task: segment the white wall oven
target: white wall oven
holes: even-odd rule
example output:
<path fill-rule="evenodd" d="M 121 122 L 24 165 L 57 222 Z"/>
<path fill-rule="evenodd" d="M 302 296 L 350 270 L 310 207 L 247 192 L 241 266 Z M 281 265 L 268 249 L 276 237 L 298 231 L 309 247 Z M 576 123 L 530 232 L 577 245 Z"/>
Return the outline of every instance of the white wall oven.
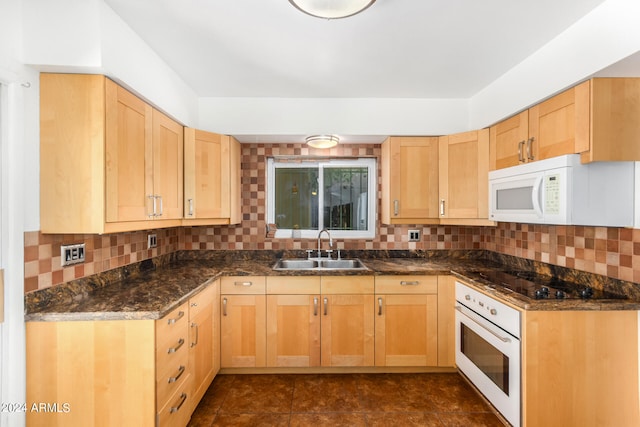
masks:
<path fill-rule="evenodd" d="M 459 369 L 492 404 L 504 417 L 511 424 L 516 427 L 521 426 L 521 371 L 520 312 L 490 297 L 456 281 L 455 285 L 456 305 L 456 363 Z"/>

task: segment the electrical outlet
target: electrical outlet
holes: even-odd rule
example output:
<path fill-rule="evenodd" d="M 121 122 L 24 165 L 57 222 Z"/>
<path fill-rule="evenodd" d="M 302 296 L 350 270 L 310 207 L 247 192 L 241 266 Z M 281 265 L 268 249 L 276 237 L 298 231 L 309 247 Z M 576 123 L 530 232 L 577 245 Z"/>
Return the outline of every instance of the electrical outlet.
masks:
<path fill-rule="evenodd" d="M 157 247 L 157 235 L 155 234 L 149 234 L 148 237 L 148 249 L 154 248 Z"/>
<path fill-rule="evenodd" d="M 66 266 L 85 262 L 85 243 L 80 244 L 66 245 L 61 245 L 61 264 L 63 267 Z"/>
<path fill-rule="evenodd" d="M 408 234 L 409 236 L 409 241 L 412 242 L 416 242 L 420 240 L 420 231 L 418 230 L 409 230 Z"/>

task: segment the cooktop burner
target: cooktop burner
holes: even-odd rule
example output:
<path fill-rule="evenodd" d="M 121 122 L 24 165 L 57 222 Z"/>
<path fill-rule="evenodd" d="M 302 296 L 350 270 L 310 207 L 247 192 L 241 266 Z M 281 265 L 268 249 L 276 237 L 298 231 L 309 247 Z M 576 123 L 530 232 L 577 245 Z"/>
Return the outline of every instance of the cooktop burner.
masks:
<path fill-rule="evenodd" d="M 531 271 L 509 270 L 487 270 L 474 272 L 480 276 L 480 277 L 496 286 L 501 286 L 518 293 L 533 299 L 626 299 L 623 296 L 600 290 L 587 286 L 565 281 L 556 277 L 541 275 Z"/>

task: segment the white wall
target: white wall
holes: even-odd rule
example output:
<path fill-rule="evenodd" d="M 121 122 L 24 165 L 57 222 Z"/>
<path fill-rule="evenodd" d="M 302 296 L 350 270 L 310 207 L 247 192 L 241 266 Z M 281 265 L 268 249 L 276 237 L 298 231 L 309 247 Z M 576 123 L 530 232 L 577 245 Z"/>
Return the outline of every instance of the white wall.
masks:
<path fill-rule="evenodd" d="M 0 17 L 0 88 L 1 129 L 0 140 L 0 234 L 1 238 L 0 267 L 5 269 L 5 289 L 4 298 L 5 320 L 0 326 L 0 402 L 25 403 L 25 356 L 23 291 L 24 287 L 24 220 L 27 210 L 34 208 L 26 194 L 37 194 L 38 160 L 37 156 L 38 134 L 37 107 L 38 102 L 37 73 L 23 65 L 21 61 L 21 0 L 3 2 Z M 20 412 L 1 412 L 0 417 L 0 426 L 20 426 L 25 424 L 25 414 Z"/>

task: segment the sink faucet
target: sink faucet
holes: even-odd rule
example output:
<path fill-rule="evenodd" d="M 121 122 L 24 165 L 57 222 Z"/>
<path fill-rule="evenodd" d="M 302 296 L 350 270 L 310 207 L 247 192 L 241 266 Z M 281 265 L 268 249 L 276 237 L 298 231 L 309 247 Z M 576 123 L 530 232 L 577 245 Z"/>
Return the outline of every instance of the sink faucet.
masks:
<path fill-rule="evenodd" d="M 329 239 L 329 247 L 332 248 L 333 244 L 331 236 L 328 230 L 329 229 L 324 228 L 319 232 L 318 237 L 318 249 L 317 247 L 318 254 L 318 258 L 321 258 L 321 236 L 323 232 L 326 233 Z"/>

